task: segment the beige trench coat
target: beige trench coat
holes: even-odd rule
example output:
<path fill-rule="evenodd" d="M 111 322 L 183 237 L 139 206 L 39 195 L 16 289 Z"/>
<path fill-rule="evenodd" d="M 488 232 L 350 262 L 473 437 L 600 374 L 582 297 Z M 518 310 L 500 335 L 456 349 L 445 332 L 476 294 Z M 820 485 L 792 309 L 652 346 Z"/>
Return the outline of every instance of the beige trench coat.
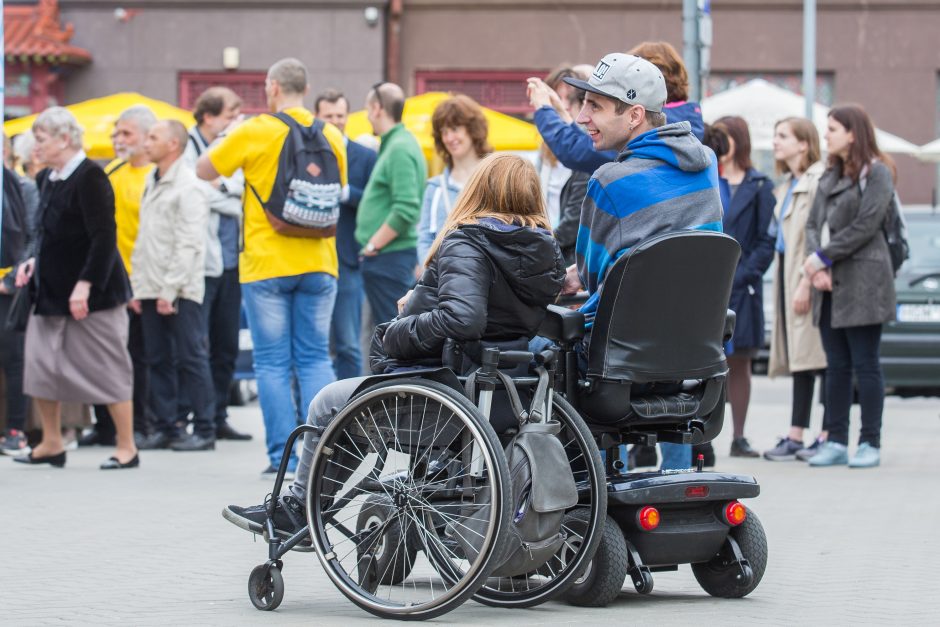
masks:
<path fill-rule="evenodd" d="M 777 265 L 774 271 L 773 293 L 775 314 L 768 368 L 768 376 L 773 377 L 806 370 L 826 368 L 826 357 L 822 345 L 818 328 L 813 325 L 812 311 L 804 315 L 796 315 L 793 309 L 792 300 L 800 279 L 800 270 L 808 253 L 805 249 L 805 227 L 815 196 L 819 180 L 825 170 L 823 162 L 816 162 L 806 171 L 794 188 L 789 209 L 781 222 L 780 213 L 791 179 L 787 177 L 775 190 L 777 201 L 775 213 L 779 228 L 783 230 L 787 253 L 783 256 L 776 252 Z M 779 266 L 783 257 L 785 303 L 781 298 Z M 785 311 L 786 330 L 783 323 L 781 311 Z"/>

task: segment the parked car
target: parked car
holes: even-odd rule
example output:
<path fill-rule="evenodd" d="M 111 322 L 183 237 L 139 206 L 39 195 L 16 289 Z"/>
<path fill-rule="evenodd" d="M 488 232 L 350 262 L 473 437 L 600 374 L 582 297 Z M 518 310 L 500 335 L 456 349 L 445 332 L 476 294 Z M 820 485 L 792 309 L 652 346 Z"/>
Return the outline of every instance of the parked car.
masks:
<path fill-rule="evenodd" d="M 881 359 L 887 393 L 902 396 L 940 396 L 940 214 L 933 208 L 906 208 L 907 236 L 910 247 L 910 257 L 900 269 L 895 283 L 897 295 L 897 320 L 884 326 L 881 349 Z M 774 316 L 773 297 L 773 277 L 776 270 L 773 264 L 764 275 L 765 342 L 753 363 L 753 371 L 757 374 L 766 374 Z"/>
<path fill-rule="evenodd" d="M 922 211 L 905 211 L 907 226 L 907 238 L 910 245 L 910 257 L 900 269 L 895 283 L 897 294 L 897 321 L 885 324 L 881 346 L 881 360 L 888 392 L 902 396 L 927 395 L 940 397 L 940 213 L 934 210 Z"/>

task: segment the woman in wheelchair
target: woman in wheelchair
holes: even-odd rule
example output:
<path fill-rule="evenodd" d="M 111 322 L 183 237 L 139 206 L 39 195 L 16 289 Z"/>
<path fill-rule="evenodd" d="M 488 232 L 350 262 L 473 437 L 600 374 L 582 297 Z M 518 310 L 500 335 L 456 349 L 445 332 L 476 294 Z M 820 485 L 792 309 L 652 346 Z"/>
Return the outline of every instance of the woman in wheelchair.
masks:
<path fill-rule="evenodd" d="M 372 367 L 376 374 L 441 365 L 443 351 L 479 341 L 502 342 L 519 341 L 523 349 L 544 319 L 547 305 L 555 300 L 566 274 L 560 249 L 551 234 L 538 176 L 532 165 L 518 156 L 502 154 L 486 157 L 475 171 L 433 244 L 425 262 L 425 271 L 414 289 L 400 301 L 400 316 L 378 327 L 373 342 Z M 305 505 L 310 468 L 321 435 L 313 432 L 307 434 L 294 482 L 280 498 L 274 520 L 276 534 L 285 539 L 308 526 Z M 363 383 L 364 377 L 340 380 L 323 388 L 310 404 L 307 423 L 325 428 Z M 252 533 L 263 533 L 266 517 L 266 505 L 246 507 L 231 505 L 223 509 L 223 518 Z"/>

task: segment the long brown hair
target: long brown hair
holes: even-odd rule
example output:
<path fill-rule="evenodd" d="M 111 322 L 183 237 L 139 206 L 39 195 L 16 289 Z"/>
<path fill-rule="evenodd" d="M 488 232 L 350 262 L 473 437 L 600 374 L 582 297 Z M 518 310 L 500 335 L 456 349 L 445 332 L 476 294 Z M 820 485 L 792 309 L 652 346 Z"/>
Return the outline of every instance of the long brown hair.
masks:
<path fill-rule="evenodd" d="M 441 156 L 448 168 L 453 168 L 453 158 L 444 145 L 442 138 L 443 129 L 463 127 L 467 130 L 477 156 L 481 158 L 492 152 L 492 148 L 487 141 L 488 129 L 488 123 L 481 107 L 471 98 L 462 94 L 457 94 L 439 103 L 432 114 L 432 135 L 437 153 Z"/>
<path fill-rule="evenodd" d="M 879 159 L 888 166 L 896 183 L 897 175 L 896 169 L 892 159 L 880 151 L 878 147 L 873 123 L 869 115 L 859 104 L 850 104 L 832 108 L 828 115 L 848 131 L 853 133 L 853 141 L 850 145 L 846 160 L 833 154 L 829 154 L 829 166 L 835 169 L 843 175 L 848 176 L 853 182 L 857 183 L 862 171 L 874 159 Z"/>
<path fill-rule="evenodd" d="M 779 120 L 774 126 L 775 131 L 782 124 L 787 124 L 790 130 L 796 139 L 807 144 L 807 150 L 801 161 L 800 168 L 801 172 L 805 172 L 810 166 L 820 160 L 821 156 L 819 137 L 816 127 L 810 120 L 800 117 L 789 117 Z M 785 161 L 775 160 L 775 166 L 778 174 L 794 174 Z"/>
<path fill-rule="evenodd" d="M 751 153 L 751 143 L 748 125 L 744 119 L 738 116 L 724 116 L 715 121 L 714 126 L 724 132 L 730 137 L 734 144 L 734 152 L 732 158 L 736 166 L 744 171 L 752 168 Z"/>
<path fill-rule="evenodd" d="M 688 91 L 689 85 L 688 74 L 682 58 L 677 51 L 669 42 L 663 41 L 647 42 L 638 44 L 627 53 L 643 58 L 653 64 L 662 72 L 667 88 L 667 103 L 680 102 L 688 99 Z"/>
<path fill-rule="evenodd" d="M 531 163 L 517 155 L 496 153 L 488 156 L 481 161 L 465 186 L 432 245 L 424 264 L 428 266 L 437 253 L 443 239 L 460 226 L 476 222 L 483 218 L 493 218 L 507 224 L 514 224 L 551 230 L 540 186 L 539 177 Z"/>

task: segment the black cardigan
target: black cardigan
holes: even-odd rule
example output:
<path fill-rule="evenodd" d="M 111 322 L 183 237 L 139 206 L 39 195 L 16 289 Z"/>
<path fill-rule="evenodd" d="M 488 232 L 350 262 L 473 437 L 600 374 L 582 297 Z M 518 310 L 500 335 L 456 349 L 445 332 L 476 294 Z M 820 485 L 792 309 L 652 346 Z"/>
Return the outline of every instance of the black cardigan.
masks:
<path fill-rule="evenodd" d="M 70 315 L 68 299 L 78 280 L 88 280 L 91 284 L 88 306 L 90 312 L 109 309 L 127 302 L 130 297 L 130 285 L 116 246 L 115 201 L 111 185 L 102 168 L 86 158 L 65 181 L 53 181 L 49 179 L 50 170 L 44 170 L 37 175 L 37 184 L 40 190 L 39 226 L 38 247 L 36 258 L 36 315 Z"/>

